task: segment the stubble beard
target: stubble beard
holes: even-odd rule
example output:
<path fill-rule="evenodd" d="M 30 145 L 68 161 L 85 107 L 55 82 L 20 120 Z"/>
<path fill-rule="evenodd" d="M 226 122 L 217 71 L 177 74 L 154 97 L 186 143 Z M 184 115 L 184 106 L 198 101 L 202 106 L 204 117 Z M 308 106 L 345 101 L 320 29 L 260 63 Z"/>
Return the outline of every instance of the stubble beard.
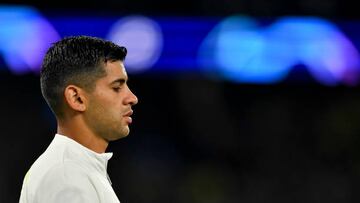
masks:
<path fill-rule="evenodd" d="M 129 127 L 127 124 L 126 125 L 122 119 L 123 118 L 119 118 L 121 115 L 116 116 L 111 110 L 106 109 L 100 105 L 94 105 L 94 104 L 90 106 L 87 117 L 87 122 L 89 126 L 96 135 L 104 139 L 109 142 L 110 141 L 114 141 L 128 136 L 129 132 L 130 132 Z"/>

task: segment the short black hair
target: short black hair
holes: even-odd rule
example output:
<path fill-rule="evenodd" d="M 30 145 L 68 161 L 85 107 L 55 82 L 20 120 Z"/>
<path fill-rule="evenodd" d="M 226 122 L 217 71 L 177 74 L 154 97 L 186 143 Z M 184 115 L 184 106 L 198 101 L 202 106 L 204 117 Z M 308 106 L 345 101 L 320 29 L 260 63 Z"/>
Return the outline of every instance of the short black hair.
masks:
<path fill-rule="evenodd" d="M 107 61 L 124 61 L 127 53 L 126 48 L 115 44 L 112 42 L 99 38 L 87 36 L 70 36 L 72 37 L 67 37 L 53 44 L 48 50 L 44 58 L 40 74 L 41 91 L 46 101 L 56 116 L 60 118 L 63 114 L 63 94 L 66 87 L 71 84 L 76 85 L 88 91 L 92 91 L 94 89 L 96 80 L 107 75 L 106 74 L 104 66 Z"/>

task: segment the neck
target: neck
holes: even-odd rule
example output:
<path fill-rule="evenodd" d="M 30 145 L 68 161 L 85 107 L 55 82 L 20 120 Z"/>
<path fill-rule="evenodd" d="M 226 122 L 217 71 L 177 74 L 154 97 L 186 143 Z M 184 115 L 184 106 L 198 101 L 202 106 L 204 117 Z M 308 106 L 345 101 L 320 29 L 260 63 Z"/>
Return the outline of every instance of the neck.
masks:
<path fill-rule="evenodd" d="M 108 141 L 107 141 L 98 135 L 95 134 L 86 124 L 80 115 L 76 115 L 78 116 L 75 116 L 70 119 L 58 119 L 58 124 L 57 133 L 68 137 L 74 140 L 80 144 L 95 152 L 99 153 L 103 153 L 105 152 L 108 145 Z"/>

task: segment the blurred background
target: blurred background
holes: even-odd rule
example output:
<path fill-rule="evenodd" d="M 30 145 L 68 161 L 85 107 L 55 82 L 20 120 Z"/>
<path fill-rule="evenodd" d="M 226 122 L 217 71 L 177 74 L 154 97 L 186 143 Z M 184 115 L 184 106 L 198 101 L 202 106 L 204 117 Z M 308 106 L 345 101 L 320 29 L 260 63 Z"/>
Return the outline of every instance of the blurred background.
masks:
<path fill-rule="evenodd" d="M 3 161 L 0 168 L 0 202 L 18 202 L 23 178 L 30 166 L 47 147 L 56 132 L 56 124 L 54 118 L 41 95 L 39 83 L 39 70 L 44 53 L 51 44 L 63 37 L 74 35 L 89 35 L 108 39 L 127 47 L 129 52 L 126 65 L 130 78 L 129 85 L 140 100 L 136 107 L 130 136 L 110 144 L 108 151 L 115 152 L 108 166 L 114 189 L 122 203 L 147 203 L 151 202 L 178 203 L 251 203 L 274 202 L 279 203 L 360 202 L 360 168 L 360 15 L 354 2 L 343 0 L 276 0 L 271 2 L 262 0 L 190 0 L 181 1 L 145 0 L 82 0 L 78 1 L 2 0 L 0 4 L 0 129 L 1 139 L 0 156 Z"/>

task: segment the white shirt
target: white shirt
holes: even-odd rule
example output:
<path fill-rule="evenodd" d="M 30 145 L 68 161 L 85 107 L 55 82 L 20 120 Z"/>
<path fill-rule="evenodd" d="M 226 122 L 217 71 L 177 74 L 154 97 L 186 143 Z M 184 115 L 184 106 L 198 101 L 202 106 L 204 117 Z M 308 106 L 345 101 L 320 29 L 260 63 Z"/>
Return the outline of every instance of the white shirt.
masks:
<path fill-rule="evenodd" d="M 105 153 L 99 154 L 85 147 L 73 140 L 63 135 L 56 134 L 55 137 L 47 149 L 34 163 L 25 176 L 21 192 L 20 203 L 120 203 L 111 186 L 111 182 L 107 174 L 107 166 L 108 160 L 112 157 L 112 153 Z"/>

